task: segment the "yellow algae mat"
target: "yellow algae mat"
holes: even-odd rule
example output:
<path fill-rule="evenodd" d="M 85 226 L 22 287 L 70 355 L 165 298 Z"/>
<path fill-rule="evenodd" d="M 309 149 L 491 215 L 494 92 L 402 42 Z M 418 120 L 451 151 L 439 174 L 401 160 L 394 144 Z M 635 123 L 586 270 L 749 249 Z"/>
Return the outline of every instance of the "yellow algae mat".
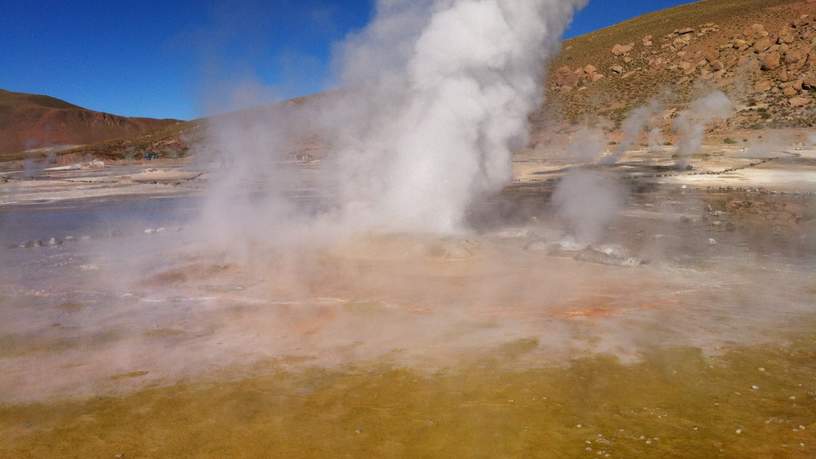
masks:
<path fill-rule="evenodd" d="M 816 454 L 816 333 L 801 333 L 781 345 L 768 344 L 735 348 L 717 356 L 704 356 L 700 350 L 691 347 L 657 349 L 638 362 L 625 364 L 612 357 L 593 356 L 542 369 L 512 365 L 537 344 L 519 340 L 481 359 L 455 368 L 429 373 L 382 364 L 328 369 L 286 370 L 274 364 L 258 368 L 255 375 L 228 381 L 196 381 L 148 389 L 122 396 L 0 407 L 0 458 L 48 457 L 119 458 L 156 457 L 585 457 L 745 457 L 813 458 Z"/>

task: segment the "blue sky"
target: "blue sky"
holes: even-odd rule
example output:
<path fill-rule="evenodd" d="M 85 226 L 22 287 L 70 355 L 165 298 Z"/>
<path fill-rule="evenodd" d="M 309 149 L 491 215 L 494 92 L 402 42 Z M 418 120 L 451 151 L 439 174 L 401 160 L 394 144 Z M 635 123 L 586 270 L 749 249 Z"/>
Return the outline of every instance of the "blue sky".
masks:
<path fill-rule="evenodd" d="M 170 117 L 188 119 L 207 113 L 212 101 L 241 98 L 224 90 L 229 87 L 262 88 L 248 92 L 271 99 L 289 97 L 319 91 L 326 82 L 332 44 L 342 39 L 348 32 L 363 27 L 370 17 L 373 0 L 240 0 L 226 1 L 204 0 L 129 1 L 47 0 L 36 1 L 0 0 L 0 88 L 15 91 L 48 94 L 91 109 L 131 116 Z M 644 13 L 683 3 L 689 0 L 590 0 L 589 6 L 576 17 L 568 36 L 580 35 Z"/>

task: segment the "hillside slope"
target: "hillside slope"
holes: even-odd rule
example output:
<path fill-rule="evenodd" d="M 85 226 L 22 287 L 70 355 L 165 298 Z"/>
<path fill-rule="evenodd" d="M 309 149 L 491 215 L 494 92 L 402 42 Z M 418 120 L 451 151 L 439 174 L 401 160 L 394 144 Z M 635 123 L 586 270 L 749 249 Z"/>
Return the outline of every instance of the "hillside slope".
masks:
<path fill-rule="evenodd" d="M 565 42 L 561 54 L 552 64 L 548 85 L 548 110 L 555 108 L 568 120 L 579 121 L 598 116 L 620 122 L 630 110 L 655 98 L 678 111 L 693 97 L 713 88 L 724 90 L 738 106 L 738 113 L 729 123 L 731 128 L 804 127 L 816 125 L 816 6 L 815 0 L 706 0 L 642 16 Z M 533 120 L 545 117 L 543 108 Z"/>
<path fill-rule="evenodd" d="M 74 145 L 93 144 L 114 139 L 135 137 L 159 129 L 171 127 L 181 122 L 174 120 L 161 120 L 145 118 L 130 118 L 89 110 L 52 97 L 12 92 L 0 90 L 0 154 L 10 154 L 32 149 L 63 145 Z"/>
<path fill-rule="evenodd" d="M 531 115 L 533 145 L 546 138 L 548 123 L 578 122 L 611 120 L 610 130 L 616 128 L 632 109 L 657 99 L 663 108 L 662 118 L 666 128 L 691 99 L 715 88 L 724 90 L 737 106 L 737 113 L 724 125 L 728 129 L 748 129 L 816 126 L 816 0 L 703 0 L 697 2 L 649 14 L 564 42 L 561 52 L 550 65 L 545 85 L 548 94 L 544 106 Z M 174 121 L 127 118 L 90 111 L 50 97 L 11 93 L 0 90 L 0 153 L 61 144 L 83 144 L 65 152 L 109 158 L 136 157 L 153 152 L 165 157 L 188 154 L 190 146 L 204 139 L 207 126 L 216 119 L 251 115 L 252 110 L 184 123 Z M 323 154 L 312 137 L 293 147 L 293 156 L 314 157 Z M 273 110 L 315 101 L 316 95 L 265 108 Z"/>

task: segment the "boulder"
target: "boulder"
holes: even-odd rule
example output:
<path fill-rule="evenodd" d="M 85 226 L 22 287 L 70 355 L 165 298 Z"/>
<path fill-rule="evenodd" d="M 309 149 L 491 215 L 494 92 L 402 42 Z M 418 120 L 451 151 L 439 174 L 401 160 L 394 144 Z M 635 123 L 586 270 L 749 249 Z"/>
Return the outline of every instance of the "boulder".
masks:
<path fill-rule="evenodd" d="M 776 43 L 783 44 L 791 44 L 795 41 L 796 33 L 795 31 L 788 27 L 784 27 L 779 31 L 779 36 Z"/>
<path fill-rule="evenodd" d="M 766 92 L 770 90 L 773 85 L 771 81 L 766 79 L 757 82 L 754 86 L 754 90 L 757 92 Z"/>
<path fill-rule="evenodd" d="M 679 67 L 684 73 L 685 74 L 690 74 L 694 72 L 696 68 L 696 67 L 693 63 L 683 61 L 679 63 Z"/>
<path fill-rule="evenodd" d="M 682 28 L 675 31 L 674 33 L 677 35 L 683 35 L 690 34 L 694 32 L 694 29 L 690 27 L 685 27 L 687 28 Z"/>
<path fill-rule="evenodd" d="M 755 53 L 761 53 L 766 51 L 770 48 L 772 44 L 770 38 L 764 37 L 766 38 L 761 38 L 754 42 L 753 48 Z"/>
<path fill-rule="evenodd" d="M 744 51 L 748 49 L 751 45 L 745 40 L 741 39 L 735 39 L 733 43 L 733 47 L 738 50 L 740 51 Z"/>
<path fill-rule="evenodd" d="M 783 95 L 790 98 L 796 96 L 799 92 L 791 86 L 787 86 L 783 88 Z"/>
<path fill-rule="evenodd" d="M 703 58 L 709 63 L 713 63 L 719 59 L 719 51 L 716 49 L 707 49 L 702 52 L 702 54 Z"/>
<path fill-rule="evenodd" d="M 616 56 L 621 56 L 630 53 L 634 47 L 634 42 L 626 45 L 617 44 L 612 47 L 611 53 Z"/>
<path fill-rule="evenodd" d="M 621 74 L 624 72 L 624 68 L 622 66 L 618 65 L 614 65 L 610 67 L 610 69 L 611 71 L 617 74 Z"/>
<path fill-rule="evenodd" d="M 816 74 L 811 73 L 804 76 L 802 82 L 802 88 L 806 90 L 812 90 L 810 91 L 816 90 Z"/>
<path fill-rule="evenodd" d="M 752 24 L 750 30 L 751 30 L 751 34 L 755 37 L 765 37 L 769 36 L 769 34 L 766 30 L 764 24 L 760 24 L 756 23 L 758 24 Z"/>
<path fill-rule="evenodd" d="M 681 49 L 689 45 L 691 41 L 691 35 L 683 35 L 674 39 L 673 44 L 677 49 Z"/>
<path fill-rule="evenodd" d="M 785 54 L 784 58 L 784 62 L 789 65 L 795 64 L 801 62 L 805 57 L 804 53 L 800 51 L 796 50 L 788 50 Z"/>
<path fill-rule="evenodd" d="M 557 69 L 553 77 L 553 83 L 558 86 L 563 87 L 570 87 L 575 86 L 578 82 L 579 78 L 574 71 L 567 66 L 563 66 Z"/>
<path fill-rule="evenodd" d="M 778 79 L 783 82 L 786 82 L 790 80 L 790 76 L 787 70 L 783 68 L 779 73 L 778 75 Z"/>
<path fill-rule="evenodd" d="M 760 59 L 761 65 L 762 70 L 774 70 L 778 68 L 781 64 L 781 57 L 779 52 L 775 51 L 771 51 L 762 55 Z"/>
<path fill-rule="evenodd" d="M 651 47 L 653 44 L 653 36 L 651 35 L 647 35 L 642 38 L 642 43 L 644 47 Z"/>
<path fill-rule="evenodd" d="M 810 99 L 801 96 L 791 98 L 788 102 L 793 107 L 802 107 L 810 104 Z"/>

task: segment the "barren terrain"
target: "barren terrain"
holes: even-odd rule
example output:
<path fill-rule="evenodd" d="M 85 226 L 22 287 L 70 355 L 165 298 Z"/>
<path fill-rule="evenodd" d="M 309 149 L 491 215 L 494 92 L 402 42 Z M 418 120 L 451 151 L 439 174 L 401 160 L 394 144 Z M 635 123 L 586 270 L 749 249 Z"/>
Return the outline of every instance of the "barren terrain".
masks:
<path fill-rule="evenodd" d="M 106 441 L 82 446 L 81 455 L 179 454 L 178 445 L 155 437 L 146 444 L 124 434 L 123 425 L 138 421 L 159 436 L 171 418 L 163 403 L 180 404 L 187 413 L 214 412 L 237 417 L 229 424 L 253 438 L 267 437 L 277 451 L 295 447 L 291 431 L 304 417 L 315 424 L 303 430 L 342 429 L 314 441 L 315 450 L 289 449 L 296 456 L 310 457 L 335 446 L 419 454 L 432 444 L 376 434 L 398 428 L 416 435 L 434 426 L 455 435 L 458 416 L 506 415 L 540 433 L 528 436 L 489 423 L 468 428 L 512 439 L 521 454 L 543 441 L 569 451 L 600 451 L 613 456 L 650 450 L 656 455 L 681 454 L 694 444 L 703 451 L 750 455 L 782 450 L 795 457 L 808 457 L 816 446 L 812 352 L 816 194 L 815 149 L 796 144 L 759 161 L 733 145 L 707 144 L 685 172 L 674 170 L 670 147 L 661 153 L 629 150 L 617 165 L 601 168 L 628 188 L 628 202 L 599 245 L 575 247 L 550 202 L 555 184 L 576 165 L 555 159 L 559 151 L 518 154 L 513 185 L 471 210 L 472 234 L 448 237 L 420 234 L 332 236 L 295 235 L 284 244 L 260 244 L 239 259 L 203 245 L 202 235 L 193 225 L 197 199 L 208 178 L 191 161 L 158 161 L 58 168 L 30 178 L 9 170 L 2 186 L 3 264 L 0 392 L 5 408 L 0 409 L 1 455 L 62 454 L 75 437 L 92 431 Z M 442 397 L 445 416 L 429 407 L 405 405 L 388 395 L 397 386 L 404 397 Z M 709 384 L 686 396 L 698 412 L 686 411 L 665 395 L 690 382 Z M 209 455 L 232 441 L 208 435 L 193 455 Z M 196 420 L 177 431 L 185 439 L 211 429 Z M 329 190 L 311 193 L 295 192 L 302 206 L 316 205 Z M 263 406 L 281 413 L 277 421 L 248 415 Z M 324 424 L 317 412 L 333 405 L 337 423 Z M 726 423 L 699 415 L 712 409 L 729 412 Z M 467 454 L 442 440 L 435 454 Z M 315 162 L 288 165 L 308 179 Z M 657 398 L 651 401 L 625 394 L 623 384 Z M 576 377 L 588 393 L 568 390 Z M 504 374 L 501 384 L 488 374 Z"/>

